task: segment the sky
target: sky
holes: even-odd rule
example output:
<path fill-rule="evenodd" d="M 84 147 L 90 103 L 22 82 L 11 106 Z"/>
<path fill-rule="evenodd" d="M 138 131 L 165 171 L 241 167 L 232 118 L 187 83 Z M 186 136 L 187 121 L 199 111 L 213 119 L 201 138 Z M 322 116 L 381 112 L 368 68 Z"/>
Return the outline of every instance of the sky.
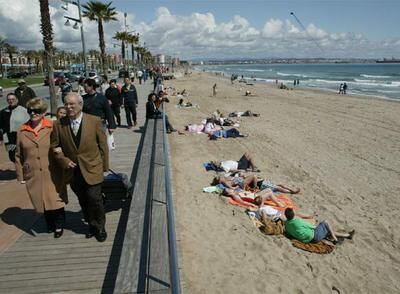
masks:
<path fill-rule="evenodd" d="M 112 53 L 120 51 L 112 38 L 116 31 L 124 30 L 124 12 L 127 13 L 128 30 L 134 30 L 140 34 L 140 42 L 155 54 L 162 53 L 186 59 L 195 59 L 264 58 L 311 58 L 315 57 L 338 58 L 367 58 L 400 57 L 400 19 L 397 14 L 400 10 L 400 0 L 321 0 L 317 1 L 297 0 L 264 1 L 260 0 L 182 0 L 178 1 L 126 0 L 113 0 L 112 5 L 119 12 L 118 21 L 105 24 L 106 51 Z M 9 42 L 21 49 L 39 49 L 43 48 L 40 31 L 40 13 L 38 0 L 0 0 L 0 36 L 6 37 Z M 77 18 L 77 8 L 70 4 L 68 12 L 61 9 L 62 0 L 49 0 L 56 47 L 68 51 L 81 51 L 80 31 L 64 26 L 64 14 Z M 98 36 L 96 23 L 85 20 L 83 24 L 87 48 L 98 49 Z M 294 12 L 300 23 L 289 13 Z"/>

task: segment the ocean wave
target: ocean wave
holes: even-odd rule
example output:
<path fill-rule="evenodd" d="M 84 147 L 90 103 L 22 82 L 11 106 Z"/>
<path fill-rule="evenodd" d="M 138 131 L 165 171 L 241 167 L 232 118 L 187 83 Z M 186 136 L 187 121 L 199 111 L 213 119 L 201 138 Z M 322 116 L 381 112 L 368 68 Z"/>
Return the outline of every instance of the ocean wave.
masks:
<path fill-rule="evenodd" d="M 370 78 L 390 78 L 390 76 L 376 75 L 360 74 L 361 77 Z"/>
<path fill-rule="evenodd" d="M 302 74 L 292 74 L 277 72 L 277 75 L 282 76 L 294 76 L 299 77 L 306 78 L 309 76 Z"/>
<path fill-rule="evenodd" d="M 265 72 L 265 70 L 257 69 L 244 69 L 241 71 L 248 72 Z"/>

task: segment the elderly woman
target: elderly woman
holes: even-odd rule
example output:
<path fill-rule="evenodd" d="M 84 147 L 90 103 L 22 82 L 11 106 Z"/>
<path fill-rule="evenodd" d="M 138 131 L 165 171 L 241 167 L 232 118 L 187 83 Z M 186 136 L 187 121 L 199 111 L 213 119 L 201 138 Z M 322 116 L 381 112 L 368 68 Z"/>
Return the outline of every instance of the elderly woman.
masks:
<path fill-rule="evenodd" d="M 62 171 L 55 164 L 54 150 L 50 150 L 50 136 L 53 126 L 52 121 L 45 118 L 45 114 L 47 109 L 47 103 L 41 98 L 34 98 L 27 102 L 27 111 L 30 117 L 29 121 L 23 124 L 17 134 L 16 162 L 17 180 L 25 184 L 33 205 L 37 212 L 44 213 L 49 232 L 54 232 L 54 237 L 58 238 L 62 237 L 65 220 L 65 213 L 64 209 L 67 198 L 66 187 L 62 180 Z"/>

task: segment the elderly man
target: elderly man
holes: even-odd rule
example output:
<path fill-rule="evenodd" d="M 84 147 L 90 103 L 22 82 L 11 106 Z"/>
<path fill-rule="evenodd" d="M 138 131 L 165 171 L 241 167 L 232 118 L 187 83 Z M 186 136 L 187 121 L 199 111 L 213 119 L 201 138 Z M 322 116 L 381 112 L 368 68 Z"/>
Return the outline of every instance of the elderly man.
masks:
<path fill-rule="evenodd" d="M 89 225 L 89 230 L 85 237 L 89 238 L 95 236 L 98 242 L 102 242 L 106 240 L 107 236 L 105 229 L 105 213 L 101 191 L 101 186 L 104 178 L 102 173 L 108 170 L 108 150 L 106 136 L 103 131 L 102 122 L 99 117 L 87 114 L 82 112 L 83 106 L 83 98 L 76 93 L 70 93 L 65 98 L 65 105 L 67 112 L 67 117 L 62 118 L 54 123 L 53 131 L 51 139 L 51 147 L 55 150 L 62 150 L 56 153 L 56 159 L 63 168 L 70 171 L 70 185 L 72 189 L 77 196 L 82 209 L 83 216 Z"/>
<path fill-rule="evenodd" d="M 24 79 L 20 79 L 18 82 L 18 86 L 15 91 L 14 91 L 17 98 L 18 98 L 18 102 L 20 106 L 26 107 L 26 103 L 31 99 L 36 97 L 36 96 L 35 92 L 31 88 L 27 86 L 25 81 Z"/>
<path fill-rule="evenodd" d="M 0 145 L 4 143 L 9 156 L 10 161 L 15 162 L 16 143 L 17 137 L 17 132 L 23 123 L 27 122 L 30 118 L 27 112 L 26 108 L 18 105 L 18 99 L 14 93 L 9 93 L 7 96 L 7 100 L 8 106 L 0 111 Z"/>

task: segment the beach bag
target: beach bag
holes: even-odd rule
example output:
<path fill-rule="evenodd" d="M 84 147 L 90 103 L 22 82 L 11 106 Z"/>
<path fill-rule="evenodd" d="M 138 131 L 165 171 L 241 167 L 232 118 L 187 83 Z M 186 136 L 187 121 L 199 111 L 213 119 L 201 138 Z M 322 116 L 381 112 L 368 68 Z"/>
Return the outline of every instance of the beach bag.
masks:
<path fill-rule="evenodd" d="M 117 173 L 110 169 L 109 168 L 110 173 L 105 176 L 102 186 L 102 194 L 104 200 L 120 200 L 127 199 L 131 197 L 133 188 L 131 183 L 129 180 L 127 175 L 123 173 Z"/>
<path fill-rule="evenodd" d="M 107 131 L 106 130 L 107 139 L 108 149 L 111 151 L 115 150 L 115 142 L 114 137 L 112 133 L 111 134 Z"/>

